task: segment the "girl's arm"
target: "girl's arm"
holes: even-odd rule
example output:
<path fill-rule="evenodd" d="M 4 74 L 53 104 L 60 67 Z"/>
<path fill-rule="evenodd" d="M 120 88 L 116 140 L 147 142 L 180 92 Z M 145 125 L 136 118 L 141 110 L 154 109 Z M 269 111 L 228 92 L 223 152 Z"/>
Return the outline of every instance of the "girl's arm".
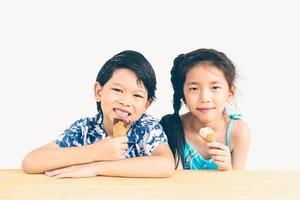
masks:
<path fill-rule="evenodd" d="M 246 123 L 242 121 L 236 120 L 233 127 L 232 134 L 232 144 L 231 144 L 233 148 L 232 153 L 232 166 L 234 170 L 241 170 L 245 168 L 247 157 L 250 141 L 250 131 L 249 127 Z"/>
<path fill-rule="evenodd" d="M 169 177 L 174 171 L 175 166 L 174 161 L 171 150 L 169 148 L 166 144 L 161 144 L 155 148 L 151 155 L 152 156 L 146 156 L 126 159 L 114 161 L 108 161 L 98 162 L 81 165 L 73 166 L 52 171 L 45 173 L 49 176 L 52 176 L 57 178 L 74 177 L 89 177 L 99 175 L 108 176 L 131 177 Z"/>
<path fill-rule="evenodd" d="M 126 137 L 112 138 L 108 137 L 91 145 L 75 147 L 66 148 L 62 148 L 53 142 L 49 144 L 43 146 L 32 151 L 26 155 L 22 162 L 22 166 L 23 170 L 27 173 L 43 173 L 47 171 L 78 164 L 89 163 L 101 160 L 113 160 L 120 159 L 124 158 L 124 153 L 126 152 L 128 139 Z"/>

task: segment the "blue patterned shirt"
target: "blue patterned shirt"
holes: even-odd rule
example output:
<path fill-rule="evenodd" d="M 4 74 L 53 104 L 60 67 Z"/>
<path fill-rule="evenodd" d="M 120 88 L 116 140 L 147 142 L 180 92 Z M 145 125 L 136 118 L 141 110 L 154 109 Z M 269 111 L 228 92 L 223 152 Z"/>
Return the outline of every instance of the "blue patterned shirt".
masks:
<path fill-rule="evenodd" d="M 128 140 L 128 149 L 125 156 L 127 158 L 151 155 L 152 151 L 160 144 L 167 144 L 167 137 L 162 127 L 154 118 L 147 114 L 143 114 L 141 118 L 131 125 L 131 127 L 127 134 Z M 106 137 L 106 134 L 103 127 L 103 116 L 100 111 L 95 117 L 89 118 L 83 118 L 75 122 L 58 137 L 55 142 L 61 147 L 75 147 L 92 144 Z"/>

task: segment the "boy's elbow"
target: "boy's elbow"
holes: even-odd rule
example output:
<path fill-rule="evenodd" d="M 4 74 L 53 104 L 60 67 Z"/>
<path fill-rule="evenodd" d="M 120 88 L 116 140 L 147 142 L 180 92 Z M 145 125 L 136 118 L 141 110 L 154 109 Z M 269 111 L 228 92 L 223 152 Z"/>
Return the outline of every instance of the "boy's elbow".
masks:
<path fill-rule="evenodd" d="M 26 173 L 30 174 L 43 173 L 43 172 L 37 169 L 35 164 L 34 163 L 34 162 L 30 157 L 28 154 L 22 161 L 22 162 L 21 166 L 23 171 Z"/>
<path fill-rule="evenodd" d="M 32 167 L 30 162 L 28 158 L 27 159 L 27 155 L 22 161 L 22 162 L 21 166 L 23 171 L 26 173 L 33 173 Z"/>
<path fill-rule="evenodd" d="M 172 176 L 175 170 L 174 168 L 168 168 L 165 172 L 164 176 L 162 177 L 167 177 L 165 178 Z"/>
<path fill-rule="evenodd" d="M 164 170 L 161 170 L 162 174 L 161 173 L 162 177 L 169 177 L 173 174 L 175 170 L 175 166 L 174 161 L 169 159 L 165 159 L 164 162 L 161 162 L 162 166 L 162 169 Z"/>

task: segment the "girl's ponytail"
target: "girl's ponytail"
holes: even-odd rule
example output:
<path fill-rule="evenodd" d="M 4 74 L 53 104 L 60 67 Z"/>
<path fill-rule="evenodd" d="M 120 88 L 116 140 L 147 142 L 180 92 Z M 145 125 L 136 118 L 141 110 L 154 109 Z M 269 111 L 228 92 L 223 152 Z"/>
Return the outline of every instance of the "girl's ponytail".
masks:
<path fill-rule="evenodd" d="M 170 114 L 163 117 L 160 122 L 163 127 L 164 131 L 165 131 L 168 138 L 168 141 L 169 145 L 174 157 L 176 168 L 178 167 L 179 161 L 181 157 L 181 153 L 182 153 L 185 142 L 183 128 L 182 123 L 180 117 L 178 113 L 173 113 L 175 114 Z"/>
<path fill-rule="evenodd" d="M 182 62 L 184 61 L 185 55 L 181 53 L 174 61 L 174 65 L 171 71 L 171 80 L 173 87 L 174 92 L 173 95 L 173 104 L 174 114 L 170 114 L 163 117 L 160 122 L 168 138 L 169 145 L 174 157 L 175 163 L 177 169 L 185 144 L 185 140 L 183 126 L 180 118 L 179 111 L 181 107 L 181 100 L 183 97 L 182 88 L 183 84 L 181 76 L 182 74 L 181 70 L 179 70 L 181 67 Z"/>

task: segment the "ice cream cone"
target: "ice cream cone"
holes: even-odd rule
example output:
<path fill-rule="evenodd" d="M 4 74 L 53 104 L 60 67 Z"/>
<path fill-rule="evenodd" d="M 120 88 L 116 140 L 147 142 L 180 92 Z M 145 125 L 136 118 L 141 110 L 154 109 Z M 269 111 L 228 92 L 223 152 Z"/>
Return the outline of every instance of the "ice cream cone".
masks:
<path fill-rule="evenodd" d="M 216 138 L 215 133 L 211 128 L 207 127 L 203 128 L 201 128 L 199 132 L 200 134 L 200 135 L 204 141 L 208 143 L 215 142 Z"/>
<path fill-rule="evenodd" d="M 130 122 L 127 121 L 123 119 L 114 118 L 113 133 L 113 137 L 120 137 L 125 136 L 128 131 L 130 128 Z"/>

